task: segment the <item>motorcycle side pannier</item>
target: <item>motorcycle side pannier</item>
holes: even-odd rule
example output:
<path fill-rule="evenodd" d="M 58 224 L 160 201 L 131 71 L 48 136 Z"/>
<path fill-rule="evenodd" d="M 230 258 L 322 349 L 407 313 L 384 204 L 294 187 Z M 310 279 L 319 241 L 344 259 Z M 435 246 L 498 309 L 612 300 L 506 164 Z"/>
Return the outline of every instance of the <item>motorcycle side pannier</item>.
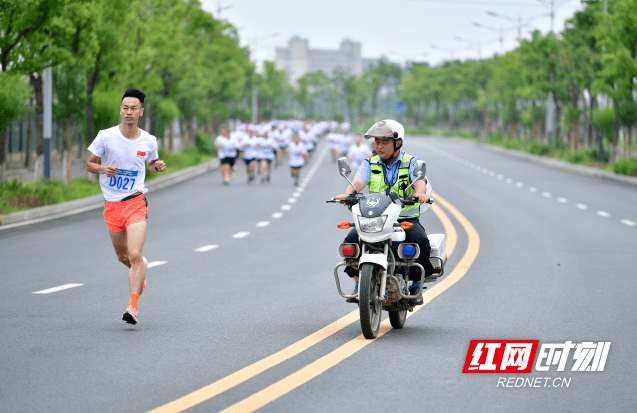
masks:
<path fill-rule="evenodd" d="M 446 241 L 446 234 L 429 234 L 428 237 L 430 244 L 431 248 L 430 257 L 430 262 L 434 268 L 437 273 L 442 273 L 444 268 L 444 264 L 447 258 Z"/>

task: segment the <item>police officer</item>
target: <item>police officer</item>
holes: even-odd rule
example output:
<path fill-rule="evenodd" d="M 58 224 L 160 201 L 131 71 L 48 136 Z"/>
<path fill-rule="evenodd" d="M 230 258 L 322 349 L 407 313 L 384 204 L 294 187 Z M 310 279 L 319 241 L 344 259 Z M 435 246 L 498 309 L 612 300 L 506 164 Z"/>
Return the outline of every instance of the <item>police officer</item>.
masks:
<path fill-rule="evenodd" d="M 352 183 L 359 194 L 367 185 L 370 192 L 393 192 L 404 198 L 411 196 L 419 203 L 412 205 L 407 205 L 401 210 L 399 222 L 407 221 L 413 224 L 413 228 L 405 230 L 405 242 L 418 244 L 420 248 L 420 254 L 416 262 L 422 265 L 425 270 L 425 277 L 431 276 L 435 270 L 429 261 L 431 247 L 425 231 L 419 220 L 419 213 L 420 203 L 425 203 L 429 200 L 426 180 L 419 180 L 405 192 L 405 190 L 414 180 L 413 171 L 414 165 L 418 158 L 404 153 L 402 149 L 404 138 L 404 127 L 399 123 L 390 119 L 376 122 L 363 136 L 367 139 L 373 139 L 377 155 L 363 161 Z M 410 294 L 415 295 L 420 287 L 420 271 L 413 268 L 409 275 L 412 282 L 410 289 Z M 353 267 L 346 267 L 345 272 L 357 282 L 352 296 L 358 294 L 358 273 Z M 358 237 L 356 229 L 352 229 L 344 240 L 345 243 L 358 243 Z M 350 184 L 344 194 L 336 196 L 336 200 L 342 200 L 355 191 Z M 411 301 L 414 306 L 423 304 L 422 296 Z M 357 302 L 357 299 L 347 299 L 348 302 Z"/>

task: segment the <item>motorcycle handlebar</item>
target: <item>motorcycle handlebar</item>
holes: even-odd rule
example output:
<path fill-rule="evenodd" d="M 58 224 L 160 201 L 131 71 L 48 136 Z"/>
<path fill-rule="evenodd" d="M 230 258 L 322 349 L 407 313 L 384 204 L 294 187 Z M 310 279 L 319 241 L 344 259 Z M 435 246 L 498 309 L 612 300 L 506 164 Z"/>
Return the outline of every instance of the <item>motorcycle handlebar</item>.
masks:
<path fill-rule="evenodd" d="M 400 198 L 401 202 L 403 202 L 404 205 L 413 205 L 419 202 L 415 201 L 414 201 L 412 197 L 410 196 L 411 199 L 406 199 Z M 428 204 L 432 204 L 434 203 L 434 199 L 431 197 L 429 197 L 427 202 Z"/>
<path fill-rule="evenodd" d="M 342 200 L 337 200 L 333 198 L 325 202 L 328 203 L 338 203 L 345 202 L 347 206 L 351 206 L 356 204 L 359 202 L 359 198 L 356 195 L 358 194 L 353 194 Z"/>

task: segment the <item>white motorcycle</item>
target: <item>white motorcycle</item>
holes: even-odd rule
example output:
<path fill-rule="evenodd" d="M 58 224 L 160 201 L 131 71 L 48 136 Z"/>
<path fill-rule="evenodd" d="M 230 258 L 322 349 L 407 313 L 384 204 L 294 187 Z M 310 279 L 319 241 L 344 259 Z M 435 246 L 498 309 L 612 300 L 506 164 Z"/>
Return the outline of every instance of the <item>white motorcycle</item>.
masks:
<path fill-rule="evenodd" d="M 341 243 L 338 248 L 338 255 L 345 260 L 336 265 L 334 272 L 338 293 L 343 297 L 358 299 L 362 332 L 366 338 L 373 339 L 377 337 L 380 325 L 382 310 L 388 311 L 391 326 L 397 330 L 404 326 L 408 311 L 413 311 L 414 306 L 410 300 L 421 297 L 424 283 L 433 282 L 444 275 L 444 267 L 446 260 L 446 249 L 445 234 L 432 234 L 428 236 L 431 246 L 430 261 L 435 270 L 434 274 L 426 278 L 424 268 L 415 261 L 419 256 L 421 250 L 417 244 L 405 242 L 405 230 L 414 226 L 408 222 L 398 222 L 401 209 L 406 205 L 414 205 L 416 201 L 401 198 L 395 193 L 380 193 L 360 194 L 355 191 L 343 201 L 353 213 L 353 223 L 345 222 L 338 224 L 339 228 L 347 229 L 354 225 L 359 237 L 359 243 Z M 349 266 L 359 270 L 359 289 L 357 295 L 345 295 L 341 289 L 338 273 L 338 267 Z M 409 295 L 409 272 L 411 267 L 416 267 L 421 271 L 420 287 L 416 295 Z M 351 167 L 346 157 L 338 159 L 339 173 L 354 187 L 348 177 L 351 173 Z M 410 186 L 418 180 L 425 178 L 426 166 L 424 161 L 417 160 L 413 172 L 416 179 Z M 433 200 L 430 196 L 428 204 L 421 204 L 421 213 L 428 209 Z M 431 185 L 427 183 L 427 194 L 431 195 Z M 327 202 L 342 202 L 333 198 Z"/>

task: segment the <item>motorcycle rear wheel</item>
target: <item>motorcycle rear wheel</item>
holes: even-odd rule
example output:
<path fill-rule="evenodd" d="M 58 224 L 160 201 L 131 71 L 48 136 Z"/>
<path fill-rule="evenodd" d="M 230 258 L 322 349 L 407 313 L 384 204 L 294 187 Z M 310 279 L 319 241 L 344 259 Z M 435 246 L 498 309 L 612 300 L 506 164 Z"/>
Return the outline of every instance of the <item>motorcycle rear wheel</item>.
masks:
<path fill-rule="evenodd" d="M 389 311 L 389 318 L 392 328 L 396 329 L 400 329 L 404 327 L 406 320 L 407 314 L 407 310 L 405 309 L 400 309 L 402 310 L 393 311 Z"/>
<path fill-rule="evenodd" d="M 380 292 L 381 276 L 381 270 L 379 266 L 369 263 L 365 263 L 361 266 L 359 284 L 360 282 L 359 305 L 359 310 L 361 327 L 364 337 L 368 339 L 373 339 L 377 337 L 380 325 L 382 309 L 382 302 L 379 296 Z"/>

